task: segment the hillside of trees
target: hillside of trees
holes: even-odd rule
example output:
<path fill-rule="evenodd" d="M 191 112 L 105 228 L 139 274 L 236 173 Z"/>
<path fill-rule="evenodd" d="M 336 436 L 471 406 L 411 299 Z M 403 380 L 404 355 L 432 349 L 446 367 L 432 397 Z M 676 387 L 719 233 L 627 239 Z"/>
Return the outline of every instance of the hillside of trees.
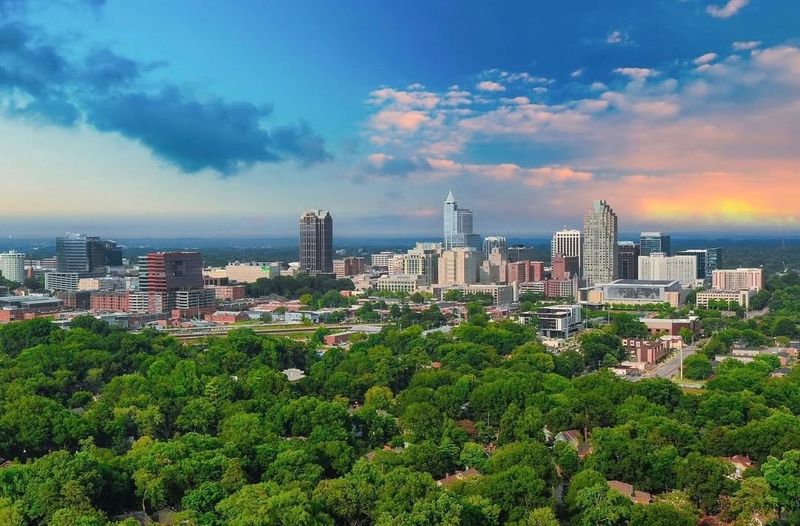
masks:
<path fill-rule="evenodd" d="M 800 372 L 772 376 L 779 364 L 767 357 L 746 365 L 729 360 L 713 371 L 704 389 L 685 391 L 668 379 L 622 380 L 603 368 L 621 358 L 618 334 L 635 333 L 641 329 L 624 316 L 582 337 L 579 351 L 549 354 L 530 328 L 511 322 L 490 322 L 479 304 L 472 304 L 469 321 L 446 333 L 422 334 L 422 327 L 393 328 L 353 342 L 350 348 L 318 352 L 318 343 L 256 335 L 244 328 L 200 344 L 185 345 L 155 332 L 119 332 L 92 318 L 77 318 L 68 332 L 42 319 L 0 326 L 0 457 L 0 525 L 134 525 L 146 515 L 176 525 L 344 525 L 689 526 L 708 514 L 742 526 L 760 516 L 769 524 L 800 524 Z M 735 341 L 769 342 L 797 329 L 800 295 L 797 275 L 773 279 L 764 299 L 774 311 L 766 318 L 748 321 L 711 315 L 703 320 L 710 352 L 724 354 Z M 607 481 L 621 481 L 653 496 L 653 503 L 642 505 L 608 486 Z M 739 480 L 726 456 L 747 456 L 754 464 Z M 290 384 L 283 369 L 300 368 L 307 376 Z M 552 440 L 559 432 L 573 429 L 575 442 Z"/>

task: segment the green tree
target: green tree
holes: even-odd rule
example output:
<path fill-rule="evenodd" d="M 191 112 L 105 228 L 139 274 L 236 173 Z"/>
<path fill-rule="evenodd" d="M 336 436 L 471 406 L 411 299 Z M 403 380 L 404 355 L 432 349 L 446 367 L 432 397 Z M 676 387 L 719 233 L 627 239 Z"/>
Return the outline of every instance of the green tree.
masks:
<path fill-rule="evenodd" d="M 654 503 L 646 506 L 635 506 L 633 509 L 629 526 L 693 526 L 697 524 L 697 517 L 691 513 L 674 507 L 668 504 L 660 503 Z"/>
<path fill-rule="evenodd" d="M 576 503 L 579 513 L 578 523 L 582 526 L 620 526 L 627 524 L 632 512 L 633 505 L 630 498 L 610 488 L 605 481 L 579 491 L 577 496 Z"/>
<path fill-rule="evenodd" d="M 684 361 L 684 377 L 695 380 L 700 380 L 708 378 L 713 372 L 710 360 L 703 354 L 698 353 L 688 357 Z"/>
<path fill-rule="evenodd" d="M 762 467 L 762 471 L 772 493 L 776 498 L 783 513 L 790 514 L 800 512 L 800 450 L 786 451 L 781 459 L 770 457 Z"/>
<path fill-rule="evenodd" d="M 721 496 L 730 494 L 733 484 L 732 480 L 727 477 L 734 470 L 729 464 L 719 459 L 712 457 L 703 456 L 696 452 L 690 454 L 676 466 L 676 470 L 679 487 L 685 490 L 694 503 L 703 511 L 707 513 L 716 512 L 719 508 Z"/>

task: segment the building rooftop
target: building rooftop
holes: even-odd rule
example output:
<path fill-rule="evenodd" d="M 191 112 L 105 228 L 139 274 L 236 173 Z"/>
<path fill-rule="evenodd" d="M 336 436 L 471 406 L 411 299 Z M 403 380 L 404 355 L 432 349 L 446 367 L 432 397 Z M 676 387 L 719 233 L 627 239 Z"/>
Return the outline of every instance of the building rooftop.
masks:
<path fill-rule="evenodd" d="M 608 285 L 621 285 L 644 286 L 666 286 L 671 285 L 678 282 L 675 280 L 642 280 L 622 279 L 617 280 L 613 281 Z"/>

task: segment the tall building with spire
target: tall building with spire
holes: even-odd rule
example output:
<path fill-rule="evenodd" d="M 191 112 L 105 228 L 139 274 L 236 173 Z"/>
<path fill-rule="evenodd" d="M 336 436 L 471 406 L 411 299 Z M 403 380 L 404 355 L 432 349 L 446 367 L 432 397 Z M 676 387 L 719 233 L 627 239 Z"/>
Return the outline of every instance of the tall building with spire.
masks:
<path fill-rule="evenodd" d="M 584 215 L 583 243 L 583 259 L 582 270 L 587 286 L 608 283 L 614 280 L 615 270 L 617 266 L 617 245 L 618 223 L 617 216 L 605 200 L 599 200 L 594 202 L 592 206 Z"/>
<path fill-rule="evenodd" d="M 299 255 L 301 271 L 312 275 L 333 273 L 333 255 L 332 236 L 333 222 L 330 213 L 326 210 L 308 210 L 299 219 L 300 235 Z"/>
<path fill-rule="evenodd" d="M 443 249 L 448 250 L 461 247 L 470 247 L 480 250 L 480 236 L 473 231 L 473 214 L 471 210 L 457 207 L 459 206 L 453 195 L 452 191 L 450 191 L 443 205 L 443 224 L 444 228 L 443 243 Z"/>

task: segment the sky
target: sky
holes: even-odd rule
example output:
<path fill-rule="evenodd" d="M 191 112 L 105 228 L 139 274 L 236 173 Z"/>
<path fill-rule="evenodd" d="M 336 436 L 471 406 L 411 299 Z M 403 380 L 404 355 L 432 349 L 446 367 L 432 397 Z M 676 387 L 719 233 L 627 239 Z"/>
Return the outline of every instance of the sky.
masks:
<path fill-rule="evenodd" d="M 450 189 L 461 206 L 473 209 L 477 232 L 535 237 L 564 226 L 578 227 L 592 200 L 605 199 L 617 211 L 621 231 L 660 230 L 680 232 L 800 232 L 800 3 L 796 0 L 542 0 L 531 1 L 413 0 L 386 2 L 299 0 L 0 0 L 0 237 L 46 236 L 78 231 L 111 236 L 255 236 L 293 235 L 301 212 L 312 207 L 330 209 L 337 234 L 355 236 L 432 235 L 441 231 L 441 205 Z"/>

